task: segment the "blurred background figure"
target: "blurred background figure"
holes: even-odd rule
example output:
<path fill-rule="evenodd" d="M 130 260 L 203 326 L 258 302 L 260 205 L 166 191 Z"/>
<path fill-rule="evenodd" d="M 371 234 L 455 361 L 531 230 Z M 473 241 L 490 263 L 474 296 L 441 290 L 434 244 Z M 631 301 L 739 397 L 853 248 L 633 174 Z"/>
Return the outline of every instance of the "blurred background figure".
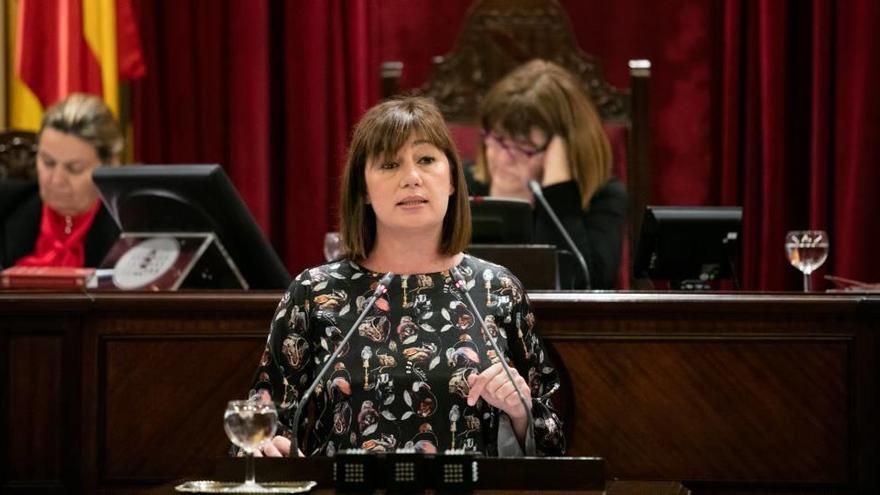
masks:
<path fill-rule="evenodd" d="M 614 287 L 621 259 L 627 204 L 625 185 L 611 175 L 612 154 L 610 145 L 596 110 L 573 76 L 559 65 L 543 60 L 534 60 L 521 66 L 499 81 L 490 91 L 483 102 L 480 119 L 483 137 L 476 163 L 469 170 L 468 182 L 471 194 L 523 199 L 535 205 L 535 243 L 555 244 L 559 249 L 567 249 L 567 244 L 542 207 L 537 205 L 528 184 L 531 179 L 539 183 L 545 196 L 584 258 L 589 269 L 592 289 L 609 289 Z M 577 275 L 574 288 L 585 288 L 584 275 Z"/>
<path fill-rule="evenodd" d="M 42 120 L 38 136 L 36 166 L 39 191 L 11 208 L 2 225 L 2 266 L 59 266 L 70 267 L 97 266 L 119 236 L 119 231 L 114 221 L 101 203 L 98 192 L 92 180 L 92 170 L 103 165 L 117 166 L 124 146 L 124 139 L 117 123 L 110 110 L 99 97 L 83 94 L 72 94 L 48 109 Z"/>

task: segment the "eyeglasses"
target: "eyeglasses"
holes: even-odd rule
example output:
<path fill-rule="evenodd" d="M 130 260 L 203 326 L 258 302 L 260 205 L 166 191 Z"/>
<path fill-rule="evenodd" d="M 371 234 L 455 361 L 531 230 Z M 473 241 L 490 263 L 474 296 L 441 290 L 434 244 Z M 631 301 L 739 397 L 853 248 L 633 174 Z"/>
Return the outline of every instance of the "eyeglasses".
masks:
<path fill-rule="evenodd" d="M 500 134 L 483 129 L 480 134 L 487 145 L 496 145 L 508 152 L 522 155 L 527 158 L 531 158 L 544 152 L 549 147 L 550 139 L 542 146 L 538 147 L 530 144 L 526 144 L 513 140 L 507 138 Z"/>

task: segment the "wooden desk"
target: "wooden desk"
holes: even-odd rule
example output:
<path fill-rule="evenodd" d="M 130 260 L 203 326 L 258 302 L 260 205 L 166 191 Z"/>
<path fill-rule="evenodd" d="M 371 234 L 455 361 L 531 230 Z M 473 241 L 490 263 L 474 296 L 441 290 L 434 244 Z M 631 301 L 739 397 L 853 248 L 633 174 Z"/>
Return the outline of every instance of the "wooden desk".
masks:
<path fill-rule="evenodd" d="M 533 293 L 532 298 L 542 332 L 564 374 L 564 388 L 557 401 L 567 421 L 570 454 L 604 456 L 608 477 L 626 480 L 682 480 L 697 493 L 750 493 L 786 489 L 802 493 L 878 493 L 878 478 L 878 404 L 880 299 L 876 296 L 779 294 Z M 226 400 L 244 396 L 264 343 L 269 321 L 280 293 L 74 294 L 0 293 L 0 415 L 3 425 L 0 458 L 2 488 L 33 487 L 125 493 L 210 471 L 210 463 L 228 448 L 220 423 Z"/>

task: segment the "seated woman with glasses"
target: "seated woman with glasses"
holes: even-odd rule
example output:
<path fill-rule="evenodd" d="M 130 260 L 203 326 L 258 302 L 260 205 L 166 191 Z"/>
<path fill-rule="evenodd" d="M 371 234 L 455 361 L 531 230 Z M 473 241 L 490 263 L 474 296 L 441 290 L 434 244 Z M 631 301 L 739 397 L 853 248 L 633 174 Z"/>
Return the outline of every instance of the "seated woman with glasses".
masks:
<path fill-rule="evenodd" d="M 616 282 L 621 258 L 627 202 L 625 186 L 611 175 L 611 147 L 595 109 L 574 77 L 559 65 L 541 60 L 535 60 L 521 66 L 496 83 L 484 99 L 481 109 L 482 141 L 476 164 L 469 168 L 468 187 L 473 195 L 523 199 L 536 204 L 527 182 L 534 180 L 541 185 L 543 193 L 582 255 L 589 269 L 592 289 L 611 289 Z M 567 249 L 566 242 L 542 207 L 535 205 L 535 242 Z M 579 274 L 574 283 L 575 288 L 586 288 L 584 276 Z"/>

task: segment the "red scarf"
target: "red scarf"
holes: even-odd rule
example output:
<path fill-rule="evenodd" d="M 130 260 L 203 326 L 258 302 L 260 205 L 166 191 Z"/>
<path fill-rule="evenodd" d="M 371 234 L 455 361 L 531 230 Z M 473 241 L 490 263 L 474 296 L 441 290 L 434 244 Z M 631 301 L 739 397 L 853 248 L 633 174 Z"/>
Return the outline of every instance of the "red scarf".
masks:
<path fill-rule="evenodd" d="M 15 266 L 83 267 L 85 260 L 85 238 L 101 205 L 101 201 L 96 201 L 95 205 L 84 213 L 74 216 L 61 215 L 44 204 L 42 210 L 42 215 L 40 233 L 33 253 L 18 260 Z"/>

